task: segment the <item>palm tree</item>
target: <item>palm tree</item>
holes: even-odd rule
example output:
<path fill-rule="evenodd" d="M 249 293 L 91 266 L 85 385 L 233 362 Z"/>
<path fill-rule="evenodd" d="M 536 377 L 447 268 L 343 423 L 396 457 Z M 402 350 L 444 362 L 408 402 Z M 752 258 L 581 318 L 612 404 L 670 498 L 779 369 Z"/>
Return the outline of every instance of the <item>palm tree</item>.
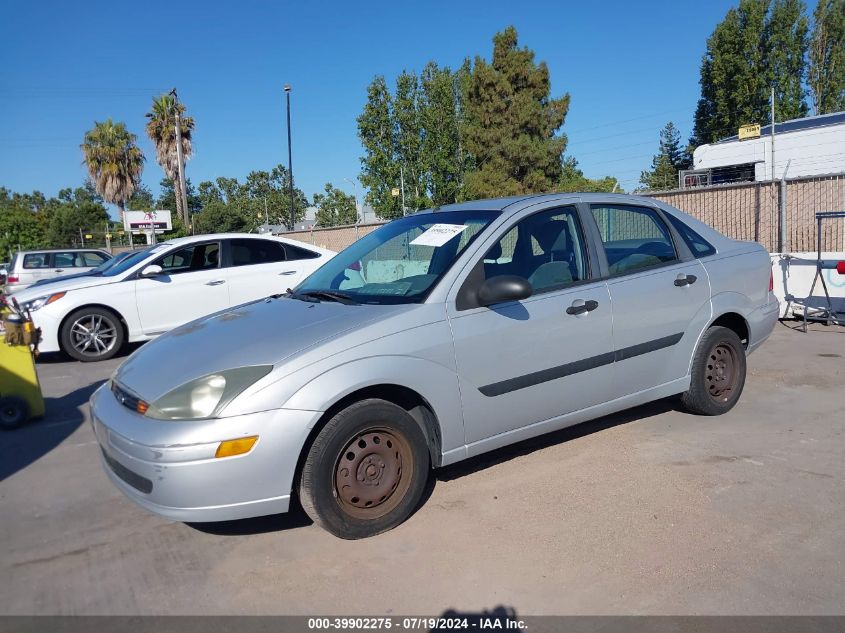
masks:
<path fill-rule="evenodd" d="M 163 94 L 153 99 L 151 111 L 145 115 L 149 120 L 146 126 L 146 133 L 156 147 L 157 162 L 161 166 L 167 177 L 173 181 L 176 197 L 177 214 L 181 217 L 185 226 L 189 226 L 190 220 L 187 209 L 183 209 L 181 185 L 179 178 L 178 156 L 175 129 L 175 119 L 177 111 L 180 116 L 180 129 L 183 160 L 187 161 L 192 155 L 192 134 L 195 124 L 193 118 L 184 116 L 185 106 L 177 101 L 173 94 Z"/>
<path fill-rule="evenodd" d="M 123 221 L 127 201 L 133 194 L 140 182 L 140 177 L 143 170 L 144 156 L 137 144 L 137 136 L 128 131 L 125 124 L 108 119 L 102 122 L 95 122 L 94 127 L 85 134 L 81 147 L 88 172 L 96 190 L 106 202 L 115 204 L 119 207 L 121 223 Z"/>

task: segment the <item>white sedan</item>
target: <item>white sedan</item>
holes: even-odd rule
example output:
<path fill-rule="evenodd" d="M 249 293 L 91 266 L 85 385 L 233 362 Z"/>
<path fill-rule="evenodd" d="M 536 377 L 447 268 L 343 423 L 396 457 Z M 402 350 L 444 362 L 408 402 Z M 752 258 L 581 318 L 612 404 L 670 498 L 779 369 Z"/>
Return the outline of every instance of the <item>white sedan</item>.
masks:
<path fill-rule="evenodd" d="M 94 361 L 112 358 L 126 342 L 145 341 L 185 323 L 209 314 L 293 288 L 336 253 L 288 239 L 250 234 L 215 234 L 173 239 L 133 255 L 98 275 L 71 279 L 23 290 L 14 296 L 20 305 L 32 312 L 35 323 L 42 331 L 41 352 L 63 352 L 80 361 Z"/>

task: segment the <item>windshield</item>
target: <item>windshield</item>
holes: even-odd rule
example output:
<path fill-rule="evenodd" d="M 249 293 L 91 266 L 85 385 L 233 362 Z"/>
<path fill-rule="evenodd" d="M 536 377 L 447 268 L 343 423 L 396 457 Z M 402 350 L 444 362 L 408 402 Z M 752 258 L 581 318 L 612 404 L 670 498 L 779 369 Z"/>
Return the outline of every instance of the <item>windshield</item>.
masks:
<path fill-rule="evenodd" d="M 109 277 L 119 275 L 125 272 L 149 257 L 151 253 L 151 249 L 146 249 L 135 251 L 130 255 L 113 265 L 99 271 L 100 274 L 105 277 Z"/>
<path fill-rule="evenodd" d="M 420 302 L 481 231 L 498 213 L 489 211 L 473 210 L 469 211 L 433 212 L 412 215 L 391 222 L 357 241 L 330 260 L 296 288 L 294 295 L 304 296 L 313 292 L 316 299 L 321 299 L 320 293 L 337 293 L 357 303 L 388 304 Z"/>

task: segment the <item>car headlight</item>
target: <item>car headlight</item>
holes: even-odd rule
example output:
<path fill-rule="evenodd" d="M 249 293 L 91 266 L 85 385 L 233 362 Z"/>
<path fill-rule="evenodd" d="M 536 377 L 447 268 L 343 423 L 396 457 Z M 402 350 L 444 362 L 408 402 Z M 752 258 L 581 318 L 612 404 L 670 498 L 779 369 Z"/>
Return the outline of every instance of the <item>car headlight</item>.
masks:
<path fill-rule="evenodd" d="M 22 305 L 23 309 L 30 311 L 35 311 L 60 299 L 65 296 L 66 292 L 60 292 L 49 295 L 41 296 L 26 302 Z"/>
<path fill-rule="evenodd" d="M 177 387 L 149 405 L 145 413 L 148 417 L 163 420 L 189 420 L 213 418 L 232 400 L 244 390 L 268 374 L 273 369 L 270 365 L 237 368 L 213 373 L 196 379 Z"/>

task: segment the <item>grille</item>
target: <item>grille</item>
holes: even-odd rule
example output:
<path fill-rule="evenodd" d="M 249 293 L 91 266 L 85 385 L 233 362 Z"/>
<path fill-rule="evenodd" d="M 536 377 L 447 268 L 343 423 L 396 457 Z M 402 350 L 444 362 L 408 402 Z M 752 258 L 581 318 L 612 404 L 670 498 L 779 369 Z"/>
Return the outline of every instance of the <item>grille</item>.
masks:
<path fill-rule="evenodd" d="M 111 389 L 117 401 L 127 408 L 137 413 L 140 398 L 119 386 L 115 381 L 111 381 Z"/>

